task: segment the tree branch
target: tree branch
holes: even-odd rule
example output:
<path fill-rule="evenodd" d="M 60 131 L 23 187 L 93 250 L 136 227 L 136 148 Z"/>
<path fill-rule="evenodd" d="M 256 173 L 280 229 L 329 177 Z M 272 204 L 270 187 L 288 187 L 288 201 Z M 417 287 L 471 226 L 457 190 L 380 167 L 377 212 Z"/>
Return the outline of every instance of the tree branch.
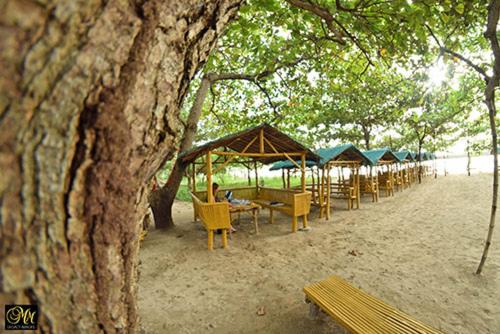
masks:
<path fill-rule="evenodd" d="M 214 115 L 220 125 L 224 125 L 224 124 L 217 113 L 216 113 L 214 109 L 216 97 L 213 87 L 212 83 L 210 86 L 210 90 L 212 97 L 212 103 L 209 112 L 210 113 Z"/>
<path fill-rule="evenodd" d="M 485 70 L 479 66 L 475 64 L 470 60 L 462 55 L 454 51 L 447 48 L 441 43 L 432 30 L 427 24 L 426 27 L 430 33 L 431 35 L 438 45 L 440 49 L 440 54 L 446 53 L 451 55 L 464 62 L 469 66 L 472 68 L 486 80 L 490 80 L 490 78 L 487 74 Z M 500 48 L 498 48 L 499 56 L 500 58 Z M 488 32 L 489 31 L 485 32 L 485 37 Z M 497 48 L 498 46 L 498 39 L 497 41 Z"/>
<path fill-rule="evenodd" d="M 334 18 L 330 11 L 322 7 L 312 3 L 308 1 L 298 0 L 286 0 L 289 4 L 293 6 L 310 12 L 316 15 L 325 21 L 328 28 L 335 36 L 335 38 L 340 44 L 345 45 L 344 36 L 342 32 L 337 29 L 334 24 Z"/>
<path fill-rule="evenodd" d="M 290 5 L 297 7 L 310 12 L 316 15 L 322 19 L 326 24 L 328 28 L 335 36 L 335 41 L 343 45 L 347 44 L 346 43 L 343 37 L 347 36 L 361 51 L 364 55 L 368 61 L 371 66 L 374 63 L 372 62 L 368 52 L 353 34 L 351 34 L 343 24 L 333 16 L 331 12 L 326 8 L 313 3 L 308 1 L 298 0 L 286 0 Z M 351 9 L 343 7 L 338 0 L 336 0 L 336 5 L 337 9 L 345 12 L 349 12 L 356 16 L 361 16 L 358 14 L 354 14 L 358 11 L 355 9 Z M 340 29 L 340 30 L 333 24 L 335 23 Z"/>
<path fill-rule="evenodd" d="M 269 93 L 265 87 L 261 85 L 262 84 L 257 81 L 254 81 L 255 85 L 263 92 L 267 99 L 269 104 L 273 110 L 274 113 L 276 117 L 281 117 L 280 113 L 278 112 L 277 107 L 273 102 Z"/>

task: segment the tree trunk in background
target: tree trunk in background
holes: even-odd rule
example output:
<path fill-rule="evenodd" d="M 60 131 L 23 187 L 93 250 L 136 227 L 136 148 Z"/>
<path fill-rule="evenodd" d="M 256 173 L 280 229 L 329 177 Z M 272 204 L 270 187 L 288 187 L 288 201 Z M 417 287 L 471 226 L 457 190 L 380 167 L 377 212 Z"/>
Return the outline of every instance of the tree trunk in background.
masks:
<path fill-rule="evenodd" d="M 177 193 L 188 165 L 184 163 L 179 159 L 176 159 L 166 184 L 159 190 L 150 195 L 150 203 L 154 216 L 156 228 L 168 228 L 173 226 L 172 208 Z M 211 81 L 205 76 L 202 80 L 199 88 L 196 93 L 195 100 L 189 114 L 182 137 L 179 152 L 183 152 L 191 148 L 194 141 L 197 129 L 197 124 L 201 116 L 203 104 L 211 84 Z"/>
<path fill-rule="evenodd" d="M 370 133 L 366 127 L 362 126 L 363 136 L 365 144 L 365 146 L 366 150 L 370 150 L 371 145 L 370 144 Z"/>
<path fill-rule="evenodd" d="M 468 176 L 471 176 L 471 159 L 470 146 L 470 142 L 468 138 L 467 140 L 467 172 Z"/>
<path fill-rule="evenodd" d="M 418 161 L 417 159 L 418 165 L 418 181 L 420 185 L 422 181 L 422 166 L 421 151 L 423 143 L 422 140 L 419 140 L 418 143 Z"/>
<path fill-rule="evenodd" d="M 498 192 L 498 145 L 496 121 L 495 89 L 498 87 L 500 76 L 500 47 L 497 35 L 497 28 L 500 15 L 500 0 L 492 0 L 489 5 L 488 10 L 488 15 L 487 28 L 484 35 L 489 41 L 493 52 L 494 58 L 493 72 L 492 76 L 488 81 L 485 90 L 485 102 L 488 108 L 492 141 L 492 151 L 494 159 L 493 182 L 493 189 L 491 209 L 489 226 L 485 244 L 480 262 L 475 274 L 481 274 L 483 268 L 486 260 L 491 243 L 493 232 L 495 226 Z"/>
<path fill-rule="evenodd" d="M 135 332 L 137 328 L 136 297 L 138 238 L 142 219 L 147 210 L 148 182 L 165 160 L 171 158 L 180 134 L 179 109 L 191 79 L 206 59 L 221 31 L 235 15 L 241 0 L 183 1 L 90 1 L 76 2 L 71 0 L 51 2 L 6 0 L 0 3 L 0 171 L 0 260 L 0 304 L 32 303 L 40 305 L 40 331 L 50 333 L 94 333 Z"/>

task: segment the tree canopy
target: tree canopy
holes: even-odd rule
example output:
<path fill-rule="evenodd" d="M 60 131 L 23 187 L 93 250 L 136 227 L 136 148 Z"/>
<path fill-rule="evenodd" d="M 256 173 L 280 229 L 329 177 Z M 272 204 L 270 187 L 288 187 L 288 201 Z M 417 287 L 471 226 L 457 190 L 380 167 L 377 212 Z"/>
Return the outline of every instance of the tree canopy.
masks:
<path fill-rule="evenodd" d="M 446 101 L 447 107 L 436 107 L 432 112 L 433 118 L 449 116 L 453 96 L 461 94 L 460 83 L 466 76 L 453 74 L 465 66 L 457 57 L 443 52 L 436 41 L 457 53 L 469 55 L 477 64 L 485 64 L 491 61 L 486 40 L 483 36 L 487 7 L 487 1 L 392 1 L 389 7 L 385 2 L 369 1 L 349 1 L 252 0 L 240 9 L 238 20 L 231 25 L 219 42 L 219 46 L 209 59 L 199 78 L 208 73 L 245 75 L 245 79 L 227 79 L 213 84 L 205 102 L 196 137 L 199 142 L 213 139 L 221 134 L 239 130 L 265 121 L 284 129 L 294 128 L 294 136 L 308 145 L 328 145 L 333 138 L 339 142 L 351 142 L 368 148 L 391 141 L 395 143 L 402 134 L 406 147 L 418 147 L 418 136 L 409 136 L 408 122 L 397 122 L 411 108 L 407 102 L 417 95 L 420 102 L 428 101 L 425 106 Z M 433 129 L 427 129 L 435 148 L 444 149 L 454 140 L 444 140 L 442 128 L 451 126 L 451 121 L 442 126 L 438 122 L 427 124 Z M 188 113 L 198 86 L 195 82 L 184 105 L 184 113 Z M 480 94 L 481 80 L 470 80 L 477 88 L 470 90 Z M 428 84 L 439 75 L 441 82 L 433 85 Z M 405 83 L 419 81 L 420 88 Z M 425 99 L 419 89 L 427 91 Z M 434 100 L 441 94 L 441 101 Z"/>

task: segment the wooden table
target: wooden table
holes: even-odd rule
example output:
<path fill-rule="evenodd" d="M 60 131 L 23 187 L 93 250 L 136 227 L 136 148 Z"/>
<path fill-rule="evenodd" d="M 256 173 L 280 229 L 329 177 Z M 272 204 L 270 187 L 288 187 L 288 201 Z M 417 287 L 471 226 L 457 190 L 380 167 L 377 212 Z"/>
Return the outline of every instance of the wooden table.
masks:
<path fill-rule="evenodd" d="M 255 231 L 257 235 L 259 233 L 258 228 L 258 212 L 261 207 L 257 204 L 253 203 L 251 203 L 247 205 L 231 205 L 230 209 L 231 221 L 233 220 L 232 215 L 237 213 L 238 215 L 238 221 L 241 212 L 245 212 L 249 213 L 253 220 L 255 227 Z"/>

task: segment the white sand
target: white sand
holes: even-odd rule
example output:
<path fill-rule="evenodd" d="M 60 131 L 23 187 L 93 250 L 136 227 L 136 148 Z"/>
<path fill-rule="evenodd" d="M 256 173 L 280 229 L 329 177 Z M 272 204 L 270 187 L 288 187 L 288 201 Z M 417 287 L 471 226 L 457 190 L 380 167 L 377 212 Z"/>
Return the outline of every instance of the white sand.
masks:
<path fill-rule="evenodd" d="M 500 333 L 500 243 L 498 230 L 494 236 L 489 258 L 482 276 L 473 275 L 480 258 L 488 224 L 492 176 L 481 174 L 471 176 L 451 176 L 429 179 L 391 198 L 382 197 L 379 203 L 372 203 L 366 196 L 359 210 L 346 211 L 344 201 L 338 202 L 331 221 L 319 220 L 315 209 L 310 216 L 312 231 L 290 234 L 290 217 L 277 215 L 273 225 L 267 224 L 268 210 L 261 211 L 259 236 L 254 234 L 250 218 L 243 220 L 226 251 L 221 248 L 220 236 L 216 236 L 216 249 L 210 253 L 206 248 L 206 233 L 199 223 L 193 224 L 191 203 L 175 203 L 177 227 L 167 232 L 151 230 L 141 249 L 139 308 L 143 332 L 151 333 L 345 333 L 327 315 L 313 321 L 307 318 L 308 307 L 304 302 L 303 286 L 334 274 L 341 276 L 366 291 L 422 321 L 447 333 Z M 257 316 L 257 309 L 265 306 L 265 315 Z M 352 250 L 359 252 L 358 256 L 349 255 Z"/>

